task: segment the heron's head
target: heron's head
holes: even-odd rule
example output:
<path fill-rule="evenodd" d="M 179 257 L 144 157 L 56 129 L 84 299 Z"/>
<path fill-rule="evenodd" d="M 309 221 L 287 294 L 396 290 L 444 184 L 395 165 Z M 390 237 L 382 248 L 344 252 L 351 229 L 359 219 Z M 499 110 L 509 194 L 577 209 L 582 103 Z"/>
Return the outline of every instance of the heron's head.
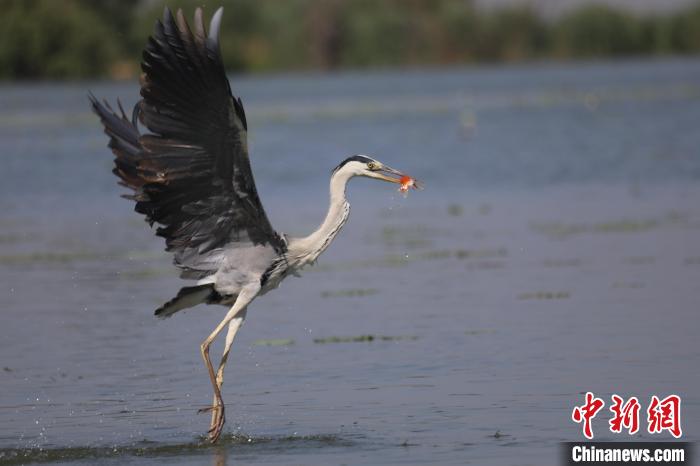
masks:
<path fill-rule="evenodd" d="M 335 168 L 333 173 L 342 172 L 352 176 L 363 176 L 393 183 L 403 183 L 407 178 L 414 182 L 416 187 L 419 187 L 419 182 L 401 172 L 386 165 L 372 158 L 365 155 L 356 155 L 346 159 Z"/>

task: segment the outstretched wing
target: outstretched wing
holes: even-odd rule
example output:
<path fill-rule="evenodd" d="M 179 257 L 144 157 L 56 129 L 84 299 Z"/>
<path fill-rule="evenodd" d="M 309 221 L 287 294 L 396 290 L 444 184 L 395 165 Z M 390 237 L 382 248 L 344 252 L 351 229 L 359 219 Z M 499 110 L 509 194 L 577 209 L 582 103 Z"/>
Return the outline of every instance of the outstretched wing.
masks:
<path fill-rule="evenodd" d="M 166 7 L 162 21 L 158 21 L 143 53 L 141 88 L 142 99 L 135 107 L 131 122 L 120 107 L 119 114 L 90 96 L 94 110 L 100 117 L 110 140 L 110 145 L 116 157 L 114 173 L 121 179 L 121 183 L 135 191 L 129 197 L 136 201 L 136 211 L 145 215 L 148 222 L 160 224 L 156 234 L 165 238 L 168 251 L 175 252 L 175 264 L 185 269 L 183 276 L 190 278 L 201 278 L 216 269 L 213 258 L 221 247 L 233 248 L 243 245 L 269 245 L 279 253 L 285 250 L 285 241 L 272 229 L 257 193 L 249 161 L 246 136 L 247 124 L 241 100 L 232 95 L 220 55 L 218 35 L 223 9 L 219 8 L 212 18 L 208 36 L 204 26 L 201 9 L 196 9 L 193 32 L 189 27 L 180 9 L 177 13 L 177 21 Z M 148 134 L 139 134 L 137 119 L 149 130 Z"/>

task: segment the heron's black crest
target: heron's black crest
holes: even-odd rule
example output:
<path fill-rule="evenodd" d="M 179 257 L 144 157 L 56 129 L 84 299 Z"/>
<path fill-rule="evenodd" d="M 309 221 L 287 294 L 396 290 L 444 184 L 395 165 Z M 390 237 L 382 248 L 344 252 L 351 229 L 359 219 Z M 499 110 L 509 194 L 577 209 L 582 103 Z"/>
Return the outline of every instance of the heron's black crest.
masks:
<path fill-rule="evenodd" d="M 333 171 L 332 173 L 334 173 L 341 169 L 343 166 L 352 161 L 356 161 L 358 162 L 365 163 L 374 162 L 374 160 L 368 157 L 361 155 L 356 155 L 349 157 L 341 162 Z"/>
<path fill-rule="evenodd" d="M 286 243 L 272 228 L 257 193 L 247 151 L 247 123 L 241 100 L 232 94 L 222 61 L 218 36 L 222 12 L 220 8 L 214 15 L 207 34 L 201 8 L 196 10 L 192 30 L 180 10 L 175 16 L 166 7 L 162 21 L 158 21 L 143 53 L 141 87 L 141 100 L 137 103 L 133 114 L 149 132 L 140 135 L 135 121 L 129 121 L 121 107 L 116 112 L 90 95 L 93 109 L 100 117 L 110 140 L 110 147 L 115 155 L 115 173 L 121 180 L 121 184 L 135 191 L 128 197 L 136 201 L 136 211 L 145 215 L 148 222 L 160 224 L 156 234 L 166 239 L 167 250 L 174 252 L 176 265 L 183 269 L 183 278 L 200 278 L 214 272 L 217 266 L 210 261 L 202 260 L 202 256 L 225 246 L 234 247 L 236 243 L 270 245 L 280 253 L 286 251 Z"/>

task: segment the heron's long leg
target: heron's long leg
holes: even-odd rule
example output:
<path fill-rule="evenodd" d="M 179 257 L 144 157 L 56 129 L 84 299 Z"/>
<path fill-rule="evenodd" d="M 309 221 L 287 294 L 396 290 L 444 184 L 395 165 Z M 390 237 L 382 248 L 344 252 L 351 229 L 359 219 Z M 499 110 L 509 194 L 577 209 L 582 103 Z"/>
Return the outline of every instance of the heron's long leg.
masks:
<path fill-rule="evenodd" d="M 209 432 L 209 437 L 212 443 L 217 441 L 221 433 L 225 421 L 224 412 L 224 405 L 214 369 L 209 356 L 209 347 L 213 341 L 228 324 L 242 312 L 245 312 L 246 307 L 255 297 L 260 289 L 259 283 L 254 286 L 244 287 L 239 294 L 234 304 L 223 319 L 209 336 L 205 339 L 200 348 L 203 359 L 207 368 L 214 392 L 216 402 L 212 408 L 221 412 L 217 423 Z"/>
<path fill-rule="evenodd" d="M 229 324 L 223 353 L 216 376 L 216 382 L 220 392 L 223 384 L 223 377 L 225 367 L 232 344 L 234 340 L 235 336 L 245 320 L 247 308 L 244 308 L 233 318 Z M 213 404 L 211 424 L 211 429 L 215 428 L 219 421 L 222 411 L 216 408 L 218 401 L 215 394 Z"/>

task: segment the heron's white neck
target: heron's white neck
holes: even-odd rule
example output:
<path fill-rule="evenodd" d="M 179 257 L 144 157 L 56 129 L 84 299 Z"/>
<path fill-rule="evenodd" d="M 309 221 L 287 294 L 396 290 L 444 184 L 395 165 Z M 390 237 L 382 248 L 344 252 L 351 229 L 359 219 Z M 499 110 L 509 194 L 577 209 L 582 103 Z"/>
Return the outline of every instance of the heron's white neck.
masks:
<path fill-rule="evenodd" d="M 308 236 L 303 238 L 299 238 L 290 247 L 300 260 L 300 265 L 304 265 L 315 262 L 319 255 L 326 249 L 348 220 L 350 206 L 346 199 L 345 192 L 347 183 L 353 174 L 341 169 L 335 172 L 331 178 L 330 183 L 330 203 L 328 211 L 324 220 L 317 230 Z"/>

